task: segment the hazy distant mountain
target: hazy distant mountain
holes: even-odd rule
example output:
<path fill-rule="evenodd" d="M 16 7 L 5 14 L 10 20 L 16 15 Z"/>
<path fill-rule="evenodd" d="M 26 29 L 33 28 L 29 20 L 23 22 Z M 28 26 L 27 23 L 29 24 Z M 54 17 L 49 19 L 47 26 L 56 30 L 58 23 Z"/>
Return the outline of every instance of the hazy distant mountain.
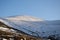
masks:
<path fill-rule="evenodd" d="M 23 20 L 21 21 L 44 21 L 41 19 L 29 16 L 13 16 L 6 19 L 10 20 L 19 21 Z"/>

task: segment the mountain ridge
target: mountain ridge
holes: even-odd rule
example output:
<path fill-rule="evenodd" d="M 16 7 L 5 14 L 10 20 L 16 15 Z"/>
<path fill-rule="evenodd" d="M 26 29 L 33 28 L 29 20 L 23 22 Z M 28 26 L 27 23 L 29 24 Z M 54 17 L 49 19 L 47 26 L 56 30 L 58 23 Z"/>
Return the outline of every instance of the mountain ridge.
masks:
<path fill-rule="evenodd" d="M 30 21 L 43 21 L 43 19 L 36 18 L 31 16 L 11 16 L 13 17 L 8 17 L 5 19 L 12 20 L 19 20 Z"/>

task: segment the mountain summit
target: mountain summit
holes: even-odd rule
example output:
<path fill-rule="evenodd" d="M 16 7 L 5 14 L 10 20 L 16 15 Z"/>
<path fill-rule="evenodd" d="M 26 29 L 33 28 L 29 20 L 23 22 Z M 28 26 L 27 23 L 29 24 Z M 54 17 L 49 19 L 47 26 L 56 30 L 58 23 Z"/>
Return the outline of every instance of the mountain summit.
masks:
<path fill-rule="evenodd" d="M 6 19 L 11 20 L 12 20 L 21 21 L 19 20 L 26 21 L 44 21 L 41 19 L 29 16 L 13 16 Z"/>

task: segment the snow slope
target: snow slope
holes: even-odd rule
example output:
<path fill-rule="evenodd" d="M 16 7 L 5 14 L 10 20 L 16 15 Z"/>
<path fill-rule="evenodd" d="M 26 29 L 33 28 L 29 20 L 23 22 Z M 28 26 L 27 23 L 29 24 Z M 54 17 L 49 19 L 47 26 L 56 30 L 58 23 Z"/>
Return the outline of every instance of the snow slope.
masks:
<path fill-rule="evenodd" d="M 0 21 L 6 24 L 6 25 L 10 25 L 9 26 L 18 30 L 20 30 L 30 35 L 32 35 L 38 37 L 49 37 L 47 36 L 56 34 L 60 35 L 60 20 L 50 21 L 45 21 L 41 19 L 36 18 L 28 16 L 16 16 L 7 18 L 3 19 L 5 18 L 0 18 Z"/>

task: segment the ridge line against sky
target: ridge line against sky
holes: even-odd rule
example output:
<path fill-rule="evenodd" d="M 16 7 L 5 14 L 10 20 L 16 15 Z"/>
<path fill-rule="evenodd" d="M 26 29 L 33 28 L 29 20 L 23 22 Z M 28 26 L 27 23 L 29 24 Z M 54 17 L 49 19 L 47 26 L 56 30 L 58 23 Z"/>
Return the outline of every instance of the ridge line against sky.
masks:
<path fill-rule="evenodd" d="M 0 17 L 4 17 L 18 15 L 23 15 L 34 16 L 38 18 L 41 18 L 45 20 L 60 20 L 60 0 L 0 0 Z"/>

